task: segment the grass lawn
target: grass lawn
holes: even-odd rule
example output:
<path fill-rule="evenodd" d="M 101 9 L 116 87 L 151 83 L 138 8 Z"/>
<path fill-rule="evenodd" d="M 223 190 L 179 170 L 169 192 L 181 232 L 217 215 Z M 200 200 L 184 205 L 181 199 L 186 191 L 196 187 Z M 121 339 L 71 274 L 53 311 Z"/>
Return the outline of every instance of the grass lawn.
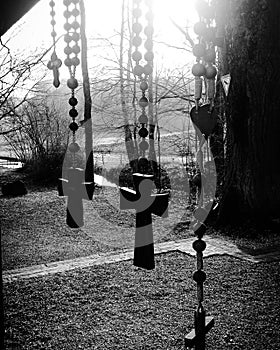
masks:
<path fill-rule="evenodd" d="M 156 269 L 148 272 L 133 267 L 132 261 L 109 264 L 3 284 L 6 344 L 6 349 L 98 349 L 184 349 L 184 335 L 190 331 L 193 325 L 193 313 L 196 307 L 196 287 L 191 275 L 195 269 L 195 259 L 186 255 L 174 252 L 156 256 Z M 114 252 L 133 247 L 134 237 L 135 213 L 131 211 L 119 211 L 119 190 L 112 188 L 99 191 L 92 202 L 84 201 L 85 227 L 73 231 L 65 225 L 65 198 L 58 197 L 55 189 L 40 189 L 36 188 L 23 197 L 0 197 L 0 211 L 2 238 L 3 269 L 10 269 L 106 252 Z M 210 331 L 207 341 L 207 350 L 242 349 L 246 350 L 279 349 L 280 335 L 279 331 L 280 317 L 280 262 L 256 264 L 225 256 L 204 259 L 207 278 L 205 285 L 205 305 L 207 312 L 215 317 L 215 327 Z M 185 224 L 191 217 L 184 215 L 187 203 L 180 192 L 174 194 L 167 219 L 154 218 L 154 234 L 156 242 L 187 238 L 192 234 Z M 223 231 L 208 231 L 212 235 L 218 235 L 235 242 L 239 247 L 252 250 L 279 245 L 280 241 L 279 234 L 265 235 L 247 230 L 226 237 Z"/>
<path fill-rule="evenodd" d="M 193 312 L 196 307 L 195 285 L 191 277 L 192 273 L 195 268 L 195 259 L 179 253 L 169 253 L 156 257 L 156 269 L 149 272 L 133 267 L 130 261 L 92 267 L 60 274 L 9 283 L 4 285 L 4 296 L 7 349 L 140 349 L 184 349 L 184 335 L 193 327 Z M 280 335 L 279 331 L 280 315 L 280 263 L 255 264 L 224 256 L 205 259 L 205 269 L 207 273 L 207 280 L 205 284 L 205 305 L 208 313 L 215 317 L 215 325 L 207 337 L 207 350 L 242 349 L 258 350 L 263 349 L 279 349 Z"/>
<path fill-rule="evenodd" d="M 104 188 L 104 190 L 97 192 L 92 202 L 84 200 L 84 217 L 85 223 L 84 227 L 72 230 L 65 224 L 66 212 L 66 198 L 58 196 L 56 190 L 48 189 L 32 191 L 25 196 L 17 197 L 0 197 L 0 214 L 2 235 L 3 269 L 10 269 L 68 259 L 111 251 L 115 252 L 124 249 L 134 248 L 135 214 L 134 210 L 119 211 L 119 190 L 115 188 Z M 186 224 L 177 225 L 184 216 L 186 204 L 179 193 L 175 193 L 169 209 L 169 217 L 165 219 L 154 217 L 154 242 L 160 242 L 178 239 L 186 238 L 193 234 L 189 230 L 185 230 Z"/>

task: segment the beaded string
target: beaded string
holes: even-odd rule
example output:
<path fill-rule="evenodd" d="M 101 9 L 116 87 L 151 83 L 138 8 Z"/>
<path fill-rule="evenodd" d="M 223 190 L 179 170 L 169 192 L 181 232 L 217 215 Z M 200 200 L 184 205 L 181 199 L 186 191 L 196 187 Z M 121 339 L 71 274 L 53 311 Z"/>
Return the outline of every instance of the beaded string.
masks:
<path fill-rule="evenodd" d="M 153 70 L 153 42 L 152 38 L 153 32 L 153 16 L 151 8 L 150 1 L 146 1 L 148 9 L 146 16 L 147 23 L 143 33 L 147 36 L 144 45 L 146 51 L 144 58 L 145 62 L 142 64 L 142 55 L 139 49 L 142 43 L 141 33 L 143 29 L 143 27 L 140 21 L 142 15 L 141 4 L 141 0 L 133 0 L 133 20 L 132 29 L 133 35 L 132 44 L 135 48 L 135 50 L 132 54 L 132 59 L 136 62 L 133 71 L 134 75 L 139 79 L 140 83 L 141 97 L 138 101 L 138 104 L 141 109 L 141 114 L 138 119 L 140 126 L 138 133 L 141 139 L 139 146 L 142 158 L 145 158 L 146 151 L 149 149 L 149 143 L 145 140 L 149 133 L 147 128 L 148 124 L 148 118 L 146 109 L 151 101 L 147 98 L 147 93 L 149 86 L 149 78 L 151 77 Z"/>
<path fill-rule="evenodd" d="M 78 86 L 78 81 L 75 76 L 76 72 L 76 68 L 80 63 L 80 59 L 77 57 L 80 52 L 80 48 L 79 44 L 80 36 L 79 30 L 80 26 L 78 19 L 78 17 L 80 14 L 78 7 L 79 0 L 62 0 L 66 8 L 64 12 L 64 16 L 66 20 L 64 27 L 66 32 L 64 36 L 64 41 L 66 42 L 66 46 L 64 50 L 66 57 L 64 63 L 67 67 L 69 71 L 70 77 L 67 81 L 67 85 L 71 91 L 71 96 L 68 102 L 71 108 L 68 115 L 73 119 L 69 126 L 72 133 L 72 142 L 69 146 L 69 150 L 72 154 L 73 166 L 74 168 L 76 165 L 76 154 L 80 149 L 80 147 L 76 141 L 76 132 L 78 129 L 78 125 L 75 120 L 78 116 L 78 112 L 76 108 L 78 101 L 75 95 L 75 91 Z M 73 17 L 74 19 L 70 24 L 70 18 Z M 73 40 L 74 43 L 71 47 L 70 45 Z"/>
<path fill-rule="evenodd" d="M 214 106 L 215 88 L 215 78 L 217 74 L 217 70 L 213 64 L 216 58 L 215 45 L 215 30 L 212 19 L 215 16 L 212 9 L 205 1 L 201 0 L 197 2 L 197 9 L 200 19 L 194 26 L 194 31 L 198 36 L 198 44 L 194 45 L 193 49 L 193 53 L 196 58 L 196 64 L 193 65 L 192 69 L 192 73 L 195 77 L 195 98 L 196 108 L 198 111 L 199 102 L 202 96 L 202 89 L 203 83 L 202 76 L 205 80 L 206 92 L 207 99 L 210 104 L 210 112 Z"/>
<path fill-rule="evenodd" d="M 194 26 L 194 31 L 198 36 L 198 43 L 193 48 L 193 53 L 196 58 L 196 62 L 192 68 L 192 73 L 195 77 L 195 99 L 196 113 L 198 113 L 200 100 L 202 96 L 203 78 L 205 82 L 207 102 L 210 104 L 209 113 L 214 109 L 215 86 L 215 79 L 217 71 L 213 64 L 216 58 L 215 45 L 215 31 L 211 24 L 214 17 L 213 9 L 203 0 L 197 0 L 197 9 L 200 19 Z M 203 252 L 206 248 L 206 242 L 202 239 L 206 231 L 206 227 L 203 222 L 208 213 L 203 207 L 203 183 L 202 179 L 204 170 L 203 165 L 203 146 L 206 140 L 203 136 L 199 143 L 196 159 L 200 169 L 201 183 L 201 191 L 198 206 L 194 213 L 195 221 L 193 225 L 193 230 L 197 237 L 193 244 L 193 248 L 196 252 L 197 264 L 197 270 L 193 273 L 193 278 L 197 285 L 197 299 L 198 305 L 195 314 L 195 334 L 200 335 L 199 342 L 195 348 L 205 350 L 205 310 L 203 305 L 204 295 L 203 285 L 206 279 L 206 274 L 203 270 Z"/>
<path fill-rule="evenodd" d="M 54 9 L 55 7 L 55 2 L 52 0 L 48 3 L 51 8 L 50 14 L 52 19 L 51 18 L 51 23 L 52 29 L 51 34 L 53 42 L 53 52 L 51 56 L 51 58 L 47 65 L 48 69 L 52 70 L 54 79 L 53 82 L 54 87 L 58 88 L 60 84 L 59 77 L 59 69 L 62 65 L 62 61 L 57 57 L 56 50 L 56 38 L 57 34 L 55 30 L 56 21 L 55 20 L 55 14 L 56 14 Z"/>

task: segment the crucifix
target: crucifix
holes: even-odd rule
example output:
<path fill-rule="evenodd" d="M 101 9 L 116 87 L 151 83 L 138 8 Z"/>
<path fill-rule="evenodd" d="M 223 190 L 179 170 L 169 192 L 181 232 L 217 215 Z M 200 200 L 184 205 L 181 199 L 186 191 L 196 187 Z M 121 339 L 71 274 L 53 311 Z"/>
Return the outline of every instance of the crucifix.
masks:
<path fill-rule="evenodd" d="M 91 132 L 90 112 L 91 101 L 89 96 L 90 94 L 87 69 L 87 62 L 85 52 L 86 48 L 84 4 L 82 0 L 62 0 L 65 7 L 64 15 L 65 19 L 64 30 L 65 28 L 64 40 L 67 46 L 63 49 L 66 56 L 64 63 L 68 69 L 70 77 L 67 81 L 67 85 L 71 92 L 71 96 L 68 101 L 71 107 L 69 111 L 69 116 L 72 120 L 69 126 L 72 136 L 72 141 L 68 147 L 72 159 L 71 166 L 67 171 L 67 177 L 58 179 L 58 192 L 59 196 L 68 196 L 67 205 L 67 213 L 66 222 L 69 227 L 73 228 L 77 228 L 84 225 L 83 212 L 83 199 L 92 200 L 94 189 L 93 173 L 92 154 L 92 137 L 87 131 L 85 144 L 86 152 L 86 167 L 85 171 L 76 166 L 76 154 L 80 151 L 80 147 L 76 141 L 76 133 L 80 125 L 75 121 L 79 114 L 77 108 L 78 101 L 76 97 L 76 90 L 79 84 L 76 75 L 77 68 L 80 64 L 79 52 L 81 52 L 84 94 L 85 100 L 84 121 L 87 121 L 85 129 Z M 56 21 L 55 18 L 55 1 L 51 0 L 49 4 L 51 8 L 51 22 L 52 30 L 51 34 L 53 41 L 54 51 L 48 64 L 48 68 L 52 70 L 54 75 L 53 85 L 57 88 L 60 84 L 59 79 L 59 69 L 63 62 L 57 56 L 55 49 L 57 32 L 55 30 Z"/>
<path fill-rule="evenodd" d="M 120 187 L 120 209 L 136 209 L 136 229 L 135 236 L 134 259 L 133 265 L 149 270 L 154 269 L 155 265 L 154 258 L 154 248 L 152 222 L 152 214 L 163 217 L 167 217 L 168 213 L 168 205 L 169 193 L 151 193 L 155 187 L 153 180 L 153 175 L 148 175 L 140 173 L 133 173 L 133 179 L 135 190 L 130 189 L 126 187 Z"/>
<path fill-rule="evenodd" d="M 83 206 L 82 199 L 92 200 L 93 195 L 94 191 L 94 182 L 84 182 L 84 170 L 79 168 L 69 168 L 68 171 L 67 178 L 60 178 L 58 184 L 58 192 L 59 196 L 68 196 L 67 205 L 67 211 L 66 222 L 69 227 L 74 228 L 78 228 L 84 226 L 83 211 Z"/>

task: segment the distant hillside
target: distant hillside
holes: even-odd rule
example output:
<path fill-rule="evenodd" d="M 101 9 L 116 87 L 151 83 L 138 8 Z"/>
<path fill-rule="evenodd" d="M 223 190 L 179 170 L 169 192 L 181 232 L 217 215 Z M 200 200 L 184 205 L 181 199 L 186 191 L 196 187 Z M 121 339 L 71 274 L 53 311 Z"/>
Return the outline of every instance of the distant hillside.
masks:
<path fill-rule="evenodd" d="M 123 141 L 124 137 L 123 128 L 124 122 L 122 114 L 118 85 L 116 85 L 106 91 L 105 87 L 101 81 L 93 84 L 91 89 L 92 97 L 92 115 L 94 143 L 95 147 L 101 144 L 114 144 Z M 157 117 L 161 135 L 179 133 L 188 130 L 190 121 L 187 111 L 187 102 L 175 97 L 174 98 L 162 99 L 158 105 Z M 71 92 L 63 79 L 59 88 L 55 89 L 52 84 L 52 80 L 46 80 L 41 82 L 37 86 L 37 91 L 30 99 L 38 101 L 44 101 L 55 106 L 60 115 L 65 116 L 66 123 L 70 107 L 68 103 Z M 76 92 L 77 98 L 79 102 L 77 108 L 79 115 L 77 121 L 83 120 L 83 106 L 84 102 L 82 87 L 82 82 Z M 0 137 L 1 155 L 14 155 L 5 144 L 4 140 Z M 134 112 L 131 105 L 128 102 L 127 107 L 131 125 L 134 123 Z M 84 133 L 82 128 L 77 134 L 78 141 L 83 146 Z M 142 113 L 138 107 L 136 118 Z M 69 124 L 71 120 L 69 116 Z"/>

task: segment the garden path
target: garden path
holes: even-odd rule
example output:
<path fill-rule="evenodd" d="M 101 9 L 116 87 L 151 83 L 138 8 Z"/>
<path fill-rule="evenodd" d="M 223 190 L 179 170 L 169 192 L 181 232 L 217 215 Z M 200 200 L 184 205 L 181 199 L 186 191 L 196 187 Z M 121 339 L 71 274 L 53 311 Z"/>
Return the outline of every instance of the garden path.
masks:
<path fill-rule="evenodd" d="M 37 265 L 16 269 L 3 271 L 3 282 L 11 282 L 16 280 L 25 279 L 68 271 L 81 268 L 129 260 L 133 259 L 133 250 L 123 250 L 122 252 L 117 254 L 107 253 L 97 255 L 97 254 L 84 257 Z M 280 253 L 279 249 L 272 249 L 261 252 L 260 250 L 257 254 L 246 252 L 239 248 L 233 243 L 222 239 L 208 236 L 203 237 L 208 245 L 204 253 L 204 257 L 209 257 L 215 255 L 228 255 L 254 263 L 269 262 L 280 260 Z M 192 244 L 195 238 L 189 238 L 176 241 L 172 241 L 155 244 L 155 254 L 162 254 L 174 251 L 178 251 L 195 257 L 195 252 L 192 247 Z"/>

